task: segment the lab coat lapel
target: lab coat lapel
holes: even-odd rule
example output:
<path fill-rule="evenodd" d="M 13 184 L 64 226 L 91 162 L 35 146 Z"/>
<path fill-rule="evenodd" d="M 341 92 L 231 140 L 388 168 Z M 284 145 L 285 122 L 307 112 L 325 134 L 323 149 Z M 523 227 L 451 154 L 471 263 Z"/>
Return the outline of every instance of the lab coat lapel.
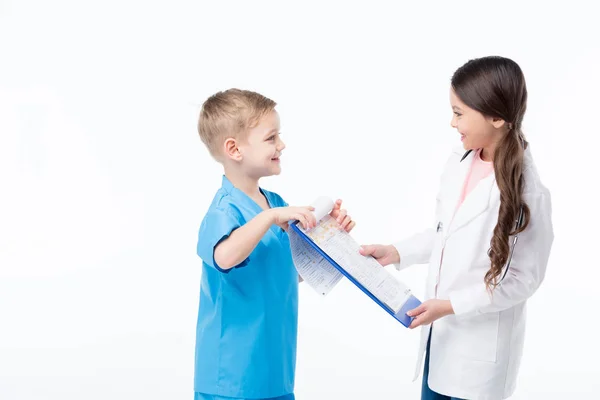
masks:
<path fill-rule="evenodd" d="M 444 187 L 442 191 L 443 200 L 442 204 L 444 205 L 441 221 L 445 233 L 449 232 L 450 224 L 452 221 L 453 215 L 459 200 L 463 185 L 469 171 L 473 158 L 474 152 L 471 151 L 458 165 L 454 166 L 444 183 Z"/>
<path fill-rule="evenodd" d="M 496 182 L 494 173 L 492 173 L 487 178 L 480 180 L 473 189 L 465 198 L 462 204 L 457 210 L 449 229 L 448 236 L 452 235 L 455 232 L 469 223 L 488 209 L 492 192 Z"/>

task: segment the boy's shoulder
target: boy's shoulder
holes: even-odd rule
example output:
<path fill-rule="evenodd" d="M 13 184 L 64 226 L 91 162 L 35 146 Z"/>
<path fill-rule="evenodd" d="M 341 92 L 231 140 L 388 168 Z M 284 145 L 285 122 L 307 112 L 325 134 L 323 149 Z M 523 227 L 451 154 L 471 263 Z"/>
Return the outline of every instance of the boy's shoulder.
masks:
<path fill-rule="evenodd" d="M 247 205 L 247 199 L 239 194 L 233 185 L 224 177 L 223 180 L 223 185 L 217 190 L 209 207 L 206 211 L 204 219 L 211 214 L 226 214 L 240 221 L 244 220 L 242 211 Z M 272 207 L 285 207 L 289 205 L 279 194 L 273 191 L 267 190 L 261 187 L 260 189 L 265 196 Z"/>
<path fill-rule="evenodd" d="M 240 214 L 239 207 L 237 203 L 236 199 L 232 194 L 227 188 L 221 187 L 216 192 L 213 198 L 207 211 L 206 210 L 206 215 L 213 213 L 223 213 L 228 214 L 234 217 L 238 217 Z"/>

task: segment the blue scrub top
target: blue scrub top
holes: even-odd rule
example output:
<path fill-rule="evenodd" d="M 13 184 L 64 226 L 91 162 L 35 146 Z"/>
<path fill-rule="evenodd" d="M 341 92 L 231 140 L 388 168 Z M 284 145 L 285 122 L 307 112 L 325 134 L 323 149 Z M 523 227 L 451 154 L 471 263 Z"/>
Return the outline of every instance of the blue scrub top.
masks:
<path fill-rule="evenodd" d="M 270 228 L 247 259 L 234 268 L 224 271 L 214 262 L 213 254 L 215 246 L 262 211 L 260 206 L 223 176 L 222 187 L 217 192 L 199 230 L 197 253 L 203 261 L 197 329 L 195 363 L 195 392 L 234 397 L 265 398 L 281 396 L 293 392 L 295 374 L 298 308 L 298 274 L 292 260 L 289 240 L 286 232 L 275 224 Z M 281 197 L 275 193 L 261 189 L 271 208 L 287 206 Z"/>

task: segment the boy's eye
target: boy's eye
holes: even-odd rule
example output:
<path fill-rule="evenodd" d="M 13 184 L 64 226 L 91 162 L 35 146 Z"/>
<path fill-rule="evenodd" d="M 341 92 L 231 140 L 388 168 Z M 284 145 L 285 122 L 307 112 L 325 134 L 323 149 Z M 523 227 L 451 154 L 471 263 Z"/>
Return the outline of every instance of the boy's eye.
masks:
<path fill-rule="evenodd" d="M 266 140 L 268 141 L 272 141 L 277 137 L 275 136 L 281 135 L 281 133 L 277 133 L 277 134 L 272 135 L 267 138 Z"/>
<path fill-rule="evenodd" d="M 463 115 L 457 112 L 454 112 L 455 115 L 459 117 L 459 116 Z"/>

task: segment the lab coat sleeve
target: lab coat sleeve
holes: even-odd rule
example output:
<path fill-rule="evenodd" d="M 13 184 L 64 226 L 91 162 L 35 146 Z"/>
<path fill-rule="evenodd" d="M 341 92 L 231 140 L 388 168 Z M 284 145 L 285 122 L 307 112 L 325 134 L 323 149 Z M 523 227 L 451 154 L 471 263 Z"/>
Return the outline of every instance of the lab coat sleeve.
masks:
<path fill-rule="evenodd" d="M 424 264 L 428 262 L 432 252 L 435 235 L 435 229 L 428 229 L 416 234 L 409 238 L 393 244 L 400 256 L 400 262 L 394 264 L 395 268 L 399 271 L 415 264 Z"/>
<path fill-rule="evenodd" d="M 233 231 L 243 225 L 244 221 L 240 218 L 235 216 L 233 212 L 222 208 L 214 208 L 209 211 L 202 222 L 199 233 L 197 247 L 197 254 L 206 264 L 224 273 L 229 273 L 233 268 L 225 270 L 218 266 L 214 259 L 214 250 L 219 243 L 228 238 Z M 248 257 L 234 268 L 238 268 L 245 266 L 250 261 Z"/>
<path fill-rule="evenodd" d="M 510 267 L 504 279 L 493 291 L 491 295 L 487 289 L 482 277 L 481 283 L 467 288 L 448 293 L 455 315 L 467 317 L 490 312 L 498 312 L 514 306 L 526 300 L 534 294 L 544 279 L 547 265 L 554 238 L 552 219 L 552 210 L 550 193 L 546 192 L 526 200 L 531 212 L 531 218 L 528 226 L 519 236 L 514 251 Z M 512 236 L 509 242 L 512 248 Z"/>

